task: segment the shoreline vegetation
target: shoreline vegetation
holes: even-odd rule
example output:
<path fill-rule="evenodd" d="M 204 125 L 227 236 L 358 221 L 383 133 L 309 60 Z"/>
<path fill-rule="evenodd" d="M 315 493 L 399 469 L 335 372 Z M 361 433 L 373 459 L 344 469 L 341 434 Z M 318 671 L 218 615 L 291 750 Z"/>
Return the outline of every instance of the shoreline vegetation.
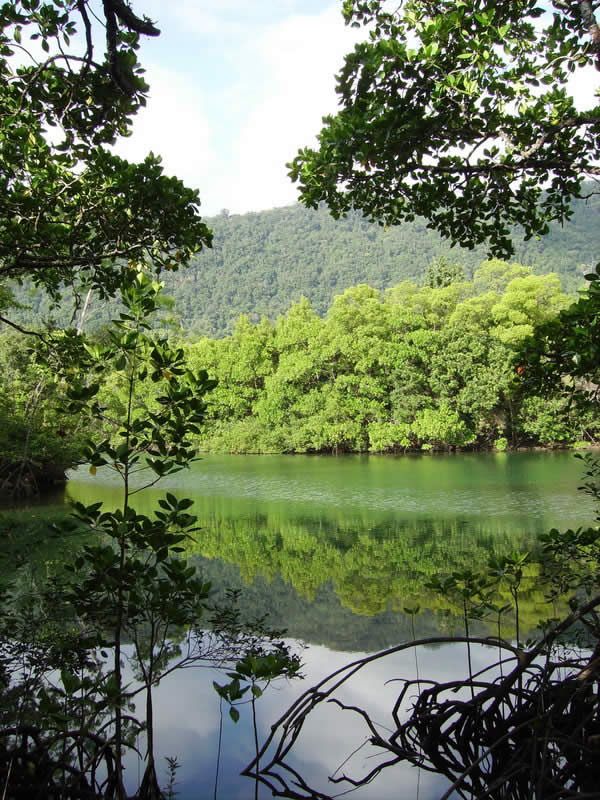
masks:
<path fill-rule="evenodd" d="M 325 316 L 321 318 L 304 298 L 273 323 L 266 318 L 254 323 L 242 315 L 231 336 L 216 340 L 206 337 L 185 346 L 191 368 L 205 368 L 218 385 L 207 397 L 206 423 L 196 444 L 202 452 L 256 453 L 386 453 L 511 449 L 534 446 L 549 447 L 598 442 L 600 423 L 593 411 L 574 410 L 567 399 L 572 386 L 567 383 L 541 395 L 527 390 L 527 366 L 521 365 L 518 354 L 537 328 L 554 321 L 574 300 L 562 293 L 557 275 L 534 275 L 529 267 L 495 260 L 483 263 L 471 282 L 464 280 L 460 267 L 441 260 L 430 266 L 425 287 L 406 281 L 384 292 L 363 284 L 350 288 L 336 298 Z"/>
<path fill-rule="evenodd" d="M 69 471 L 88 466 L 84 463 L 70 464 L 41 464 L 31 461 L 22 462 L 0 459 L 0 501 L 28 501 L 36 497 L 47 497 L 69 482 Z M 544 452 L 563 450 L 579 451 L 584 450 L 592 452 L 600 451 L 600 442 L 576 442 L 512 447 L 457 447 L 449 449 L 438 448 L 408 449 L 397 452 L 368 453 L 352 451 L 330 452 L 289 453 L 286 455 L 339 457 L 346 455 L 369 455 L 393 457 L 423 455 L 432 456 L 473 453 Z M 231 453 L 213 450 L 198 450 L 198 455 L 222 455 L 226 454 L 235 456 L 256 455 L 283 455 L 278 451 L 248 451 Z"/>
<path fill-rule="evenodd" d="M 574 300 L 562 292 L 557 275 L 535 275 L 529 267 L 497 260 L 485 261 L 468 282 L 461 266 L 441 258 L 429 265 L 425 286 L 405 281 L 384 292 L 362 283 L 337 296 L 325 316 L 320 316 L 305 297 L 273 322 L 265 317 L 255 323 L 242 314 L 230 337 L 191 340 L 170 329 L 165 335 L 171 344 L 183 349 L 187 369 L 205 370 L 216 385 L 206 396 L 206 419 L 201 431 L 193 437 L 193 446 L 201 453 L 259 454 L 472 452 L 591 447 L 600 441 L 600 421 L 592 409 L 576 409 L 568 402 L 572 384 L 566 383 L 542 394 L 527 389 L 527 367 L 520 364 L 519 354 L 538 328 L 554 321 Z M 13 331 L 0 335 L 0 367 L 5 378 L 0 391 L 0 414 L 7 423 L 1 432 L 0 495 L 27 498 L 65 479 L 68 468 L 85 462 L 84 451 L 90 435 L 112 436 L 99 420 L 92 431 L 65 410 L 64 385 L 57 381 L 50 366 L 37 361 L 34 347 Z M 119 419 L 126 407 L 126 389 L 117 372 L 105 373 L 98 395 L 108 417 Z M 135 398 L 140 419 L 157 409 L 149 376 L 137 385 Z M 101 329 L 89 335 L 101 344 L 107 332 Z"/>
<path fill-rule="evenodd" d="M 334 458 L 347 455 L 376 456 L 387 456 L 391 457 L 423 455 L 428 456 L 445 456 L 449 455 L 490 453 L 494 454 L 511 453 L 566 451 L 600 451 L 600 441 L 591 442 L 553 443 L 542 445 L 524 445 L 512 447 L 476 446 L 455 447 L 447 449 L 442 448 L 406 449 L 395 451 L 374 452 L 354 451 L 319 451 L 283 453 L 279 451 L 252 451 L 236 452 L 213 450 L 197 450 L 200 456 L 220 455 L 243 456 L 259 455 L 264 456 L 288 455 L 330 457 Z"/>
<path fill-rule="evenodd" d="M 68 480 L 67 473 L 70 467 L 55 463 L 43 464 L 27 459 L 17 461 L 0 458 L 0 498 L 8 497 L 28 499 L 35 496 L 52 492 L 56 490 L 57 486 L 64 485 Z"/>

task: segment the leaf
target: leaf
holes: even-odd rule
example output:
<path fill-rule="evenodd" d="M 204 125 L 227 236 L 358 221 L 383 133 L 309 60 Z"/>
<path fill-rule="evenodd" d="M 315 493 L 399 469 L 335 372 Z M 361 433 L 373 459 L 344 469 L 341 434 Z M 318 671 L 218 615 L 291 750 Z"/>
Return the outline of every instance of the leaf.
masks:
<path fill-rule="evenodd" d="M 71 695 L 75 692 L 81 687 L 81 683 L 78 677 L 72 673 L 67 670 L 61 670 L 61 679 L 67 694 Z"/>
<path fill-rule="evenodd" d="M 234 723 L 236 723 L 239 721 L 240 715 L 239 711 L 236 708 L 232 706 L 229 710 L 229 714 Z"/>

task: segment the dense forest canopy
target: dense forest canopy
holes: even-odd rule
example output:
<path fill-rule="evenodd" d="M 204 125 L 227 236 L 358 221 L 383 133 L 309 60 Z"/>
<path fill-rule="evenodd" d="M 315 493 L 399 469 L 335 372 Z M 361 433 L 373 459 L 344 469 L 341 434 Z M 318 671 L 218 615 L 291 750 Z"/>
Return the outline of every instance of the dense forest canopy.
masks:
<path fill-rule="evenodd" d="M 385 229 L 369 222 L 359 213 L 350 213 L 346 219 L 334 220 L 324 207 L 313 210 L 298 205 L 243 215 L 223 214 L 206 220 L 214 234 L 213 247 L 193 257 L 188 267 L 175 273 L 164 272 L 165 290 L 173 300 L 167 314 L 184 336 L 218 337 L 232 333 L 235 322 L 240 314 L 246 314 L 255 323 L 264 315 L 273 321 L 303 297 L 308 298 L 317 313 L 323 317 L 336 295 L 362 282 L 382 291 L 407 279 L 420 285 L 425 283 L 428 266 L 440 257 L 463 268 L 465 278 L 470 279 L 487 256 L 483 245 L 473 249 L 453 248 L 436 233 L 427 229 L 425 219 L 418 219 Z M 566 293 L 575 293 L 583 284 L 583 275 L 595 261 L 600 247 L 600 227 L 597 223 L 600 198 L 592 197 L 587 201 L 573 200 L 573 217 L 563 226 L 552 224 L 546 236 L 523 242 L 517 231 L 514 235 L 515 261 L 532 266 L 536 273 L 557 272 Z M 12 310 L 12 319 L 29 327 L 53 318 L 61 326 L 72 324 L 72 300 L 67 294 L 59 309 L 53 309 L 49 296 L 41 292 L 33 294 L 25 286 L 15 289 L 15 295 L 24 308 Z M 86 330 L 94 330 L 109 321 L 110 307 L 104 302 L 91 300 L 85 319 Z"/>
<path fill-rule="evenodd" d="M 567 400 L 556 392 L 544 398 L 521 391 L 515 354 L 537 326 L 556 320 L 560 311 L 571 304 L 556 275 L 535 276 L 529 268 L 492 259 L 476 270 L 472 281 L 420 287 L 407 280 L 383 292 L 362 283 L 337 296 L 323 319 L 304 298 L 272 324 L 266 317 L 255 324 L 242 315 L 232 335 L 220 340 L 204 338 L 187 348 L 190 365 L 204 366 L 219 383 L 207 398 L 207 417 L 201 440 L 203 448 L 238 452 L 324 452 L 365 451 L 375 452 L 567 443 L 595 440 L 598 434 L 594 412 L 570 412 Z M 443 275 L 447 265 L 442 261 L 438 266 Z"/>

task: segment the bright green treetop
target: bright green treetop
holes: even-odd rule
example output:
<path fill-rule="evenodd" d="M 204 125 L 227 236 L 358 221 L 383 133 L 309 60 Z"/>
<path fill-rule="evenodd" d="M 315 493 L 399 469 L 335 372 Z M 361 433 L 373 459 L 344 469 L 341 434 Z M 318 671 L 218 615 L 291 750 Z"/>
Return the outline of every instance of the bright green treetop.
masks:
<path fill-rule="evenodd" d="M 390 225 L 422 215 L 430 226 L 457 243 L 470 247 L 487 240 L 493 255 L 511 254 L 510 227 L 522 224 L 526 238 L 548 232 L 548 221 L 570 217 L 569 200 L 580 195 L 584 179 L 600 175 L 600 107 L 591 96 L 586 111 L 577 109 L 567 83 L 574 73 L 594 63 L 600 66 L 600 32 L 594 16 L 599 4 L 590 0 L 554 0 L 549 10 L 534 0 L 483 3 L 478 0 L 415 0 L 389 4 L 381 0 L 344 0 L 344 14 L 347 24 L 367 27 L 370 36 L 347 55 L 337 83 L 341 111 L 326 118 L 317 149 L 302 149 L 290 166 L 290 177 L 299 183 L 301 202 L 312 208 L 324 201 L 336 217 L 354 208 L 371 218 Z"/>

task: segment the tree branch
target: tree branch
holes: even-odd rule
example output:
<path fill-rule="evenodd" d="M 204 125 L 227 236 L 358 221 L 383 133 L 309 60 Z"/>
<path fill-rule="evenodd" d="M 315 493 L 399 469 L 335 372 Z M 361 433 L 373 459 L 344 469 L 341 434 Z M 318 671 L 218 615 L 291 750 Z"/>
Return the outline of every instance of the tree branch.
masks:
<path fill-rule="evenodd" d="M 42 341 L 46 341 L 44 336 L 40 333 L 36 331 L 27 330 L 25 329 L 1 315 L 0 316 L 0 323 L 3 323 L 24 334 L 35 336 L 42 340 Z"/>
<path fill-rule="evenodd" d="M 135 15 L 131 9 L 121 0 L 106 0 L 105 5 L 109 5 L 112 11 L 126 27 L 140 34 L 148 36 L 160 36 L 160 30 L 147 18 L 141 19 Z"/>

